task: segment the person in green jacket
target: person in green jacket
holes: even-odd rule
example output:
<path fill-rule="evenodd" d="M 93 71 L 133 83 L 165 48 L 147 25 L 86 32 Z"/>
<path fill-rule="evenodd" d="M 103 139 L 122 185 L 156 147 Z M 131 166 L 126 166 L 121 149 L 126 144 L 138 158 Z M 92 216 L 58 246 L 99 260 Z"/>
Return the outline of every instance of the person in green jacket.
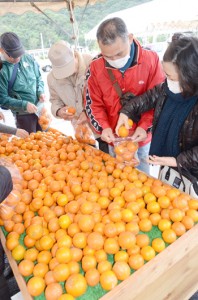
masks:
<path fill-rule="evenodd" d="M 42 129 L 38 123 L 38 116 L 36 115 L 37 109 L 37 103 L 45 101 L 44 87 L 44 83 L 42 79 L 38 64 L 30 54 L 26 54 L 23 46 L 18 36 L 12 32 L 6 32 L 0 36 L 0 44 L 2 56 L 2 67 L 0 73 L 0 106 L 5 109 L 10 109 L 16 117 L 16 126 L 29 132 L 35 132 Z M 13 73 L 16 71 L 15 79 L 13 81 Z M 12 86 L 10 89 L 10 81 L 12 81 Z"/>

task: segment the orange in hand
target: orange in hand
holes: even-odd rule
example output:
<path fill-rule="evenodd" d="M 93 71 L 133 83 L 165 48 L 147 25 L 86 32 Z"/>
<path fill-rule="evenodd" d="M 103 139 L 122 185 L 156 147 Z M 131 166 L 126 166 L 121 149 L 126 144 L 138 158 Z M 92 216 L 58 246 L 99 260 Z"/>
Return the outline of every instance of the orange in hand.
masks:
<path fill-rule="evenodd" d="M 131 129 L 133 125 L 133 121 L 130 119 L 128 119 L 128 124 Z"/>
<path fill-rule="evenodd" d="M 118 130 L 118 135 L 121 137 L 127 137 L 129 134 L 129 130 L 124 126 L 120 126 L 120 128 Z"/>
<path fill-rule="evenodd" d="M 68 113 L 75 114 L 76 113 L 76 109 L 73 107 L 68 107 L 67 110 Z"/>

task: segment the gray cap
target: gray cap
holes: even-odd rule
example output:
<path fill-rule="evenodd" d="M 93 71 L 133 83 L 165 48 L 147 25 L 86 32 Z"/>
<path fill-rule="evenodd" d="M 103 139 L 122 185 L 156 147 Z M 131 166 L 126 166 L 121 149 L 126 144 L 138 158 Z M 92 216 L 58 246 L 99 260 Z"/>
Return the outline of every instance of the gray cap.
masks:
<path fill-rule="evenodd" d="M 17 58 L 24 54 L 25 52 L 25 50 L 19 38 L 15 33 L 11 32 L 6 32 L 1 35 L 0 40 L 1 48 L 5 51 L 7 55 L 13 58 Z"/>

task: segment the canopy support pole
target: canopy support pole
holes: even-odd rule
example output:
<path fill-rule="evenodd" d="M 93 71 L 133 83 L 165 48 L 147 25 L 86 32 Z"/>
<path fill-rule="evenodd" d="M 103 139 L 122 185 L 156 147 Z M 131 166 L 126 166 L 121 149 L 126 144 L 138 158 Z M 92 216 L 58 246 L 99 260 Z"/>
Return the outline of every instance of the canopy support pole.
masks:
<path fill-rule="evenodd" d="M 34 2 L 30 2 L 31 6 L 33 7 L 46 17 L 60 30 L 70 38 L 72 38 L 72 36 L 67 32 L 60 26 L 51 18 L 37 6 Z"/>
<path fill-rule="evenodd" d="M 67 1 L 68 3 L 68 8 L 70 15 L 70 21 L 72 24 L 73 35 L 72 39 L 74 40 L 75 50 L 77 50 L 78 42 L 78 29 L 74 14 L 72 0 Z"/>

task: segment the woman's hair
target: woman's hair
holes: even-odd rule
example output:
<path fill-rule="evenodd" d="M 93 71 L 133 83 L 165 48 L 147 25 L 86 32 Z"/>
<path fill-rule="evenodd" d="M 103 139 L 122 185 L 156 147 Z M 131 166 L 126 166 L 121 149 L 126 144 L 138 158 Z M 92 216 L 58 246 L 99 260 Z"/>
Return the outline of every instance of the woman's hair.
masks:
<path fill-rule="evenodd" d="M 117 17 L 109 19 L 108 19 L 101 23 L 97 31 L 97 38 L 98 42 L 100 41 L 101 43 L 105 45 L 112 45 L 119 36 L 125 43 L 127 41 L 128 35 L 128 31 L 126 25 L 122 19 Z"/>
<path fill-rule="evenodd" d="M 176 67 L 178 72 L 179 78 L 179 82 L 183 92 L 182 92 L 185 97 L 196 95 L 198 95 L 198 38 L 194 37 L 186 37 L 181 35 L 177 39 L 173 39 L 164 54 L 163 59 L 164 62 L 172 62 Z"/>

